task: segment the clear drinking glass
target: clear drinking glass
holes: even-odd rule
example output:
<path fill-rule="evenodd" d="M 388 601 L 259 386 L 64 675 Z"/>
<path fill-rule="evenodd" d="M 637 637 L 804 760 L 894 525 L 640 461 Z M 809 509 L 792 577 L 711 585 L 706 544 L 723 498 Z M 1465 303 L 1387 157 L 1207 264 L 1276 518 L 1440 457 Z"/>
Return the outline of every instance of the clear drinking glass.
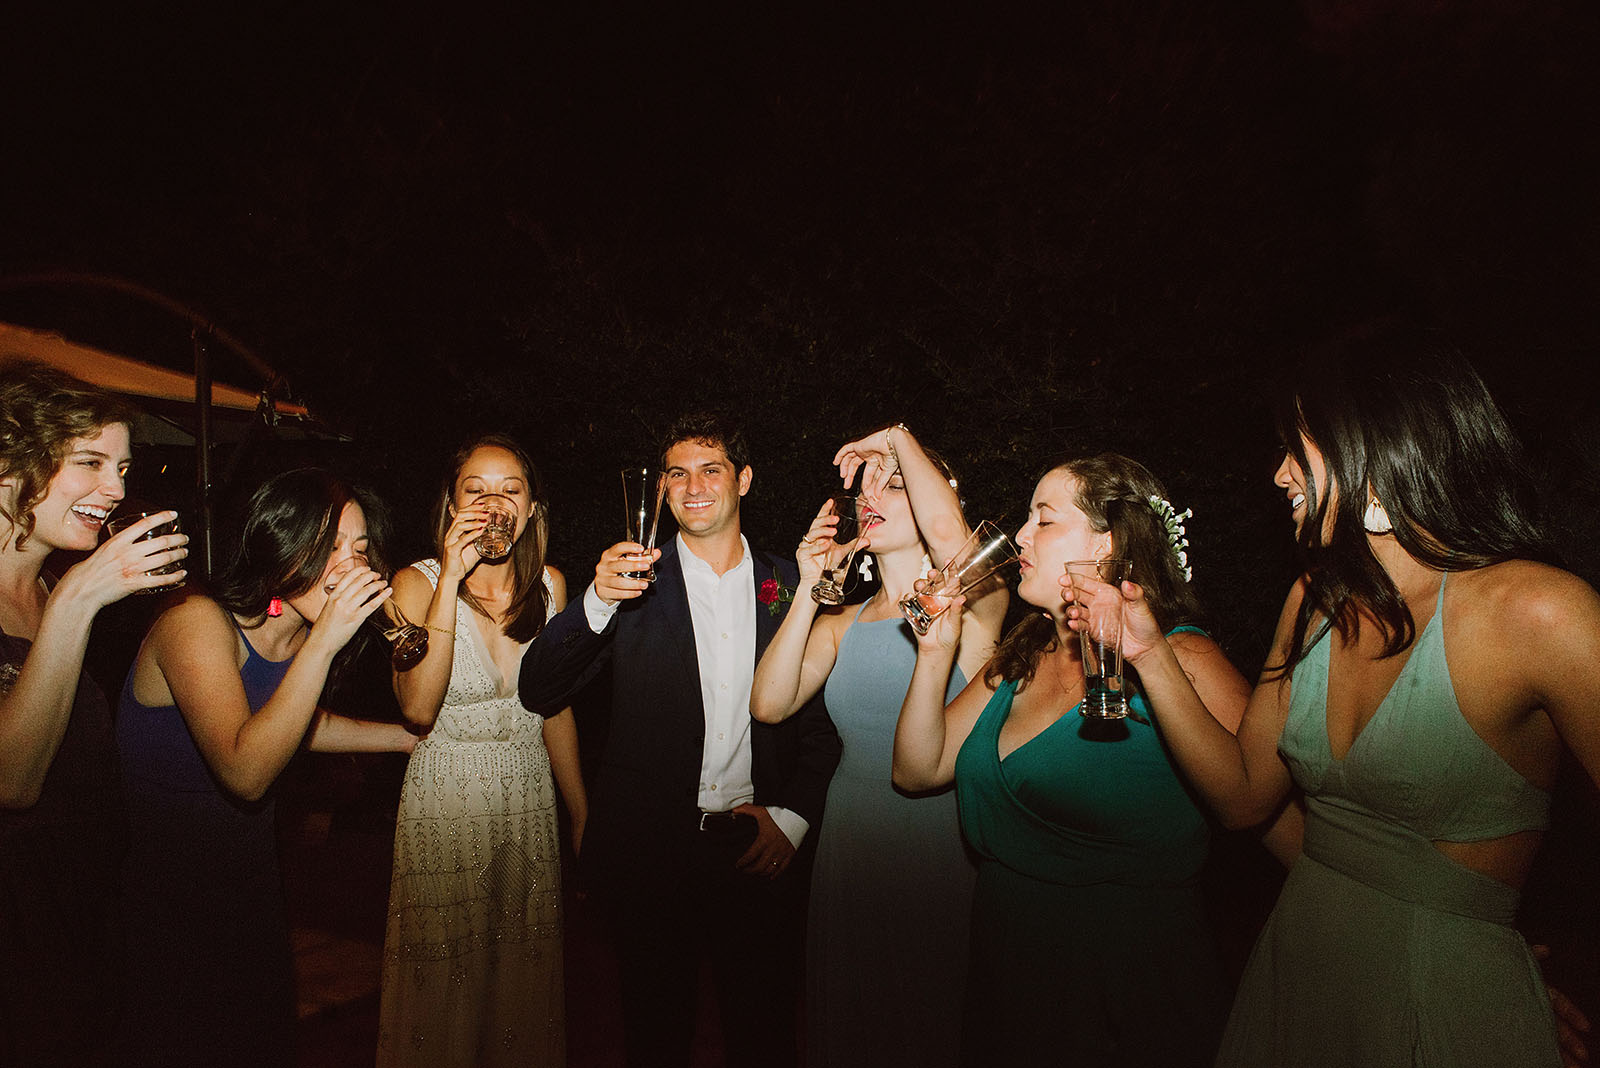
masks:
<path fill-rule="evenodd" d="M 154 509 L 119 514 L 105 523 L 105 529 L 109 537 L 151 515 L 164 510 Z M 136 540 L 141 541 L 159 536 L 181 532 L 179 520 L 175 517 L 170 521 L 156 526 Z M 184 570 L 184 561 L 178 560 L 152 569 L 146 573 L 150 575 L 168 575 Z M 164 585 L 135 591 L 140 594 L 154 594 L 181 587 L 186 581 L 180 578 Z"/>
<path fill-rule="evenodd" d="M 899 607 L 918 635 L 925 634 L 954 598 L 965 594 L 985 581 L 998 570 L 1017 560 L 1018 552 L 1008 536 L 990 521 L 979 523 L 962 547 L 934 576 L 923 582 L 921 590 L 900 600 Z"/>
<path fill-rule="evenodd" d="M 480 557 L 485 560 L 498 560 L 508 556 L 516 537 L 516 505 L 508 498 L 499 494 L 484 494 L 472 499 L 472 504 L 488 509 L 487 521 L 475 542 L 475 546 Z"/>
<path fill-rule="evenodd" d="M 622 478 L 626 518 L 625 539 L 642 545 L 647 553 L 655 548 L 658 524 L 665 490 L 665 481 L 661 472 L 652 467 L 633 467 L 622 470 Z M 655 576 L 652 562 L 643 570 L 624 574 L 630 577 L 654 581 Z"/>
<path fill-rule="evenodd" d="M 828 605 L 842 604 L 846 595 L 846 584 L 849 577 L 850 565 L 859 550 L 860 537 L 877 517 L 854 491 L 840 491 L 831 497 L 832 511 L 841 518 L 832 539 L 835 544 L 846 547 L 843 556 L 833 565 L 824 568 L 821 575 L 812 588 L 811 595 L 818 603 Z"/>
<path fill-rule="evenodd" d="M 1124 558 L 1109 558 L 1097 561 L 1069 561 L 1064 566 L 1072 582 L 1074 601 L 1081 610 L 1085 625 L 1078 633 L 1085 677 L 1085 694 L 1079 713 L 1086 718 L 1111 720 L 1127 717 L 1128 709 L 1124 685 L 1121 643 L 1124 603 L 1120 585 L 1132 577 L 1132 561 Z M 1093 591 L 1085 584 L 1089 578 L 1109 586 Z"/>

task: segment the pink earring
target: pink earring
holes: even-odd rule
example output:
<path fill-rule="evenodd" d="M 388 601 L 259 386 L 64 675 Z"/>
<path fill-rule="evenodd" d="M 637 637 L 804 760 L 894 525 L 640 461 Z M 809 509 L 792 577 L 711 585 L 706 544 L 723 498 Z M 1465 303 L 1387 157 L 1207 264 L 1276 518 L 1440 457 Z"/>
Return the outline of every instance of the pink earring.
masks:
<path fill-rule="evenodd" d="M 275 596 L 270 599 L 266 615 L 274 618 L 282 616 L 283 611 L 283 604 L 280 597 Z"/>

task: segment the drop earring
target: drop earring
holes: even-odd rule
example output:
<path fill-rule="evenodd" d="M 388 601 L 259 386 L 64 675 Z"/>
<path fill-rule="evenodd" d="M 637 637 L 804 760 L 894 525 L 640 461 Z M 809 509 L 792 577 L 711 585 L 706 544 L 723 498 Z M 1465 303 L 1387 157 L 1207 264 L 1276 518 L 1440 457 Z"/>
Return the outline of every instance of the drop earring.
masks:
<path fill-rule="evenodd" d="M 280 597 L 275 596 L 270 599 L 266 614 L 269 617 L 276 618 L 281 616 L 283 612 L 283 604 Z"/>
<path fill-rule="evenodd" d="M 1387 534 L 1393 532 L 1393 525 L 1385 510 L 1376 497 L 1369 498 L 1369 503 L 1364 514 L 1363 525 L 1367 532 L 1376 535 Z"/>

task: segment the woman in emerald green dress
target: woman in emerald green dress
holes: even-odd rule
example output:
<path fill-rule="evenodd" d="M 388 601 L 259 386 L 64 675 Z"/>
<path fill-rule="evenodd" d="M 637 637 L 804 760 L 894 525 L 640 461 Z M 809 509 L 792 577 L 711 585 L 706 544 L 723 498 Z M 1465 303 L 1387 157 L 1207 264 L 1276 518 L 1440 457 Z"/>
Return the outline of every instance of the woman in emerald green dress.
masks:
<path fill-rule="evenodd" d="M 1230 996 L 1195 884 L 1208 850 L 1208 824 L 1154 729 L 1147 700 L 1136 692 L 1125 721 L 1092 721 L 1079 716 L 1085 681 L 1078 640 L 1069 630 L 1065 562 L 1117 556 L 1131 558 L 1171 649 L 1223 731 L 1237 727 L 1250 688 L 1213 641 L 1194 625 L 1202 613 L 1190 587 L 1182 530 L 1159 482 L 1137 462 L 1110 454 L 1058 465 L 1041 477 L 1017 540 L 1021 553 L 1020 598 L 1040 610 L 1011 630 L 982 674 L 946 707 L 944 690 L 960 630 L 959 599 L 922 640 L 894 742 L 894 781 L 905 790 L 927 790 L 955 780 L 963 834 L 980 858 L 971 936 L 972 954 L 963 1036 L 965 1064 L 1139 1066 L 1209 1065 Z"/>

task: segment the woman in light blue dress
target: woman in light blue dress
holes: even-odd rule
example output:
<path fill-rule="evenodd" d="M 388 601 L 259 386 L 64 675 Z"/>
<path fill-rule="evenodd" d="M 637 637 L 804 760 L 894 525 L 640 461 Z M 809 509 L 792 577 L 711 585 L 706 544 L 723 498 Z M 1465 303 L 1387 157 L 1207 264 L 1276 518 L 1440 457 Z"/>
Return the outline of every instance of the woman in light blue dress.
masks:
<path fill-rule="evenodd" d="M 938 1066 L 955 1064 L 967 949 L 966 935 L 974 870 L 961 842 L 954 795 L 948 789 L 907 794 L 890 782 L 895 723 L 916 656 L 915 638 L 896 605 L 932 562 L 942 565 L 969 534 L 950 473 L 900 424 L 844 446 L 834 459 L 847 486 L 862 473 L 862 543 L 873 551 L 882 580 L 879 590 L 863 604 L 821 608 L 809 594 L 825 564 L 835 564 L 844 550 L 832 540 L 840 518 L 824 505 L 798 549 L 800 579 L 792 606 L 756 671 L 751 712 L 759 721 L 780 722 L 823 689 L 827 706 L 843 742 L 843 757 L 830 785 L 812 881 L 808 923 L 806 1008 L 807 1060 L 812 1066 Z M 946 693 L 953 697 L 990 656 L 1005 609 L 1006 589 L 997 581 L 988 595 L 967 607 L 967 638 L 946 674 Z"/>

